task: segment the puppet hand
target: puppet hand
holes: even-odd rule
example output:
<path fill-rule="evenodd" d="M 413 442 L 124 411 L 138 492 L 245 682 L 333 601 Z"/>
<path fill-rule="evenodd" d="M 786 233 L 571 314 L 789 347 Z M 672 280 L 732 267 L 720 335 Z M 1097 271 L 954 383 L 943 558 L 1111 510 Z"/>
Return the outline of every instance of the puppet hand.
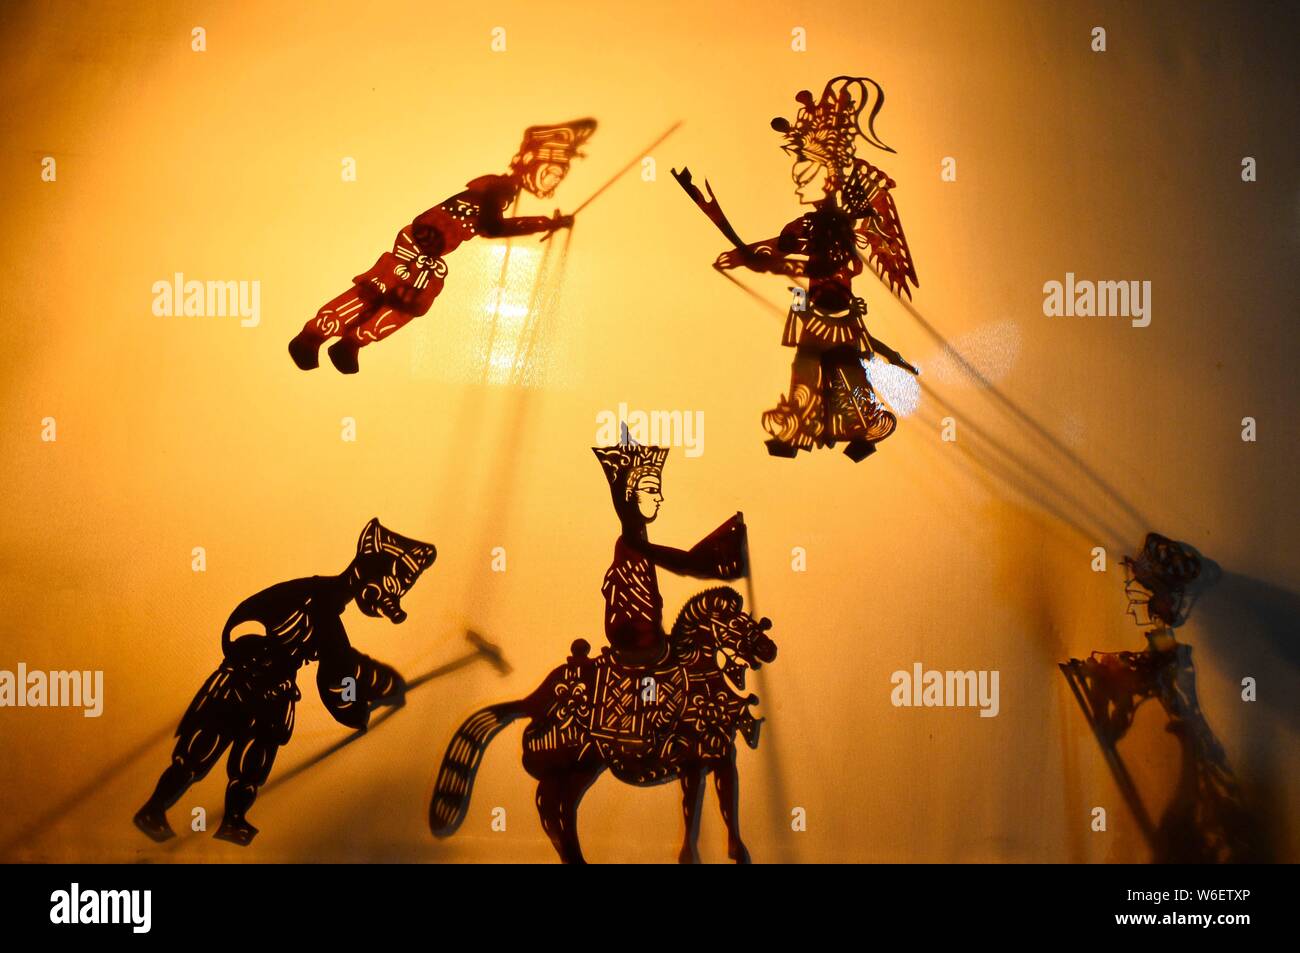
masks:
<path fill-rule="evenodd" d="M 737 249 L 731 249 L 718 256 L 712 266 L 717 270 L 722 271 L 742 267 L 751 267 L 754 257 L 747 252 Z"/>
<path fill-rule="evenodd" d="M 398 708 L 404 707 L 405 697 L 408 687 L 404 678 L 393 669 L 390 673 L 391 684 L 383 696 L 376 700 L 376 704 Z"/>

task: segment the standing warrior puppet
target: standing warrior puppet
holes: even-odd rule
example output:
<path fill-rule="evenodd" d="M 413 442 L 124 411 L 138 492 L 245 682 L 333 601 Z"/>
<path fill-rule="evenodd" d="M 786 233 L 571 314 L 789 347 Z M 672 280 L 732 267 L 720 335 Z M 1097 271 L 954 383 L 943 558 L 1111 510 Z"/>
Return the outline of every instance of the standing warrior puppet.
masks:
<path fill-rule="evenodd" d="M 728 834 L 728 855 L 739 863 L 750 860 L 739 830 L 735 736 L 739 733 L 751 747 L 757 747 L 760 723 L 750 712 L 758 697 L 743 694 L 746 670 L 774 661 L 778 649 L 767 633 L 772 623 L 745 613 L 740 595 L 728 587 L 714 587 L 689 598 L 668 634 L 664 630 L 656 567 L 698 578 L 732 580 L 746 572 L 746 528 L 739 512 L 688 552 L 651 544 L 645 531 L 662 504 L 662 469 L 668 450 L 625 443 L 594 450 L 605 472 L 622 527 L 602 589 L 605 603 L 604 630 L 610 646 L 592 658 L 587 640 L 573 641 L 567 662 L 553 670 L 529 697 L 484 708 L 469 717 L 453 737 L 439 771 L 429 813 L 430 829 L 441 838 L 454 832 L 466 816 L 476 769 L 490 740 L 508 723 L 523 716 L 531 721 L 524 733 L 523 767 L 538 781 L 536 803 L 544 829 L 564 862 L 583 862 L 577 830 L 577 808 L 586 790 L 607 767 L 622 782 L 643 787 L 679 780 L 686 830 L 679 861 L 698 862 L 697 838 L 704 781 L 712 773 Z"/>
<path fill-rule="evenodd" d="M 572 160 L 583 155 L 578 150 L 593 133 L 597 124 L 590 118 L 552 126 L 532 126 L 525 130 L 523 141 L 506 174 L 481 176 L 468 183 L 465 189 L 425 212 L 398 233 L 391 253 L 384 253 L 370 270 L 353 278 L 352 287 L 322 307 L 289 344 L 289 352 L 297 366 L 306 371 L 318 366 L 318 349 L 328 338 L 340 338 L 327 349 L 333 365 L 344 374 L 358 372 L 358 352 L 363 346 L 382 339 L 428 311 L 443 288 L 448 269 L 444 257 L 475 236 L 502 238 L 552 232 L 573 225 L 572 215 L 506 217 L 505 213 L 516 204 L 522 190 L 542 199 L 550 198 L 566 175 Z"/>
<path fill-rule="evenodd" d="M 396 625 L 407 618 L 399 602 L 436 558 L 436 547 L 392 533 L 373 518 L 362 531 L 354 560 L 340 575 L 297 579 L 275 585 L 245 600 L 233 611 L 222 633 L 223 662 L 202 686 L 179 724 L 172 762 L 159 779 L 155 791 L 133 820 L 152 839 L 162 841 L 174 836 L 165 813 L 191 785 L 205 777 L 228 746 L 230 750 L 224 819 L 215 837 L 247 846 L 259 831 L 245 819 L 260 786 L 267 782 L 278 748 L 288 742 L 293 729 L 295 702 L 302 697 L 295 682 L 300 667 L 318 660 L 317 685 L 322 702 L 337 721 L 353 729 L 367 728 L 372 707 L 403 705 L 406 682 L 394 669 L 353 649 L 340 618 L 350 601 L 371 618 L 383 615 Z M 230 638 L 237 625 L 258 622 L 265 632 Z"/>
<path fill-rule="evenodd" d="M 896 417 L 878 400 L 864 365 L 873 354 L 916 375 L 919 370 L 870 333 L 866 324 L 867 302 L 853 293 L 852 280 L 862 272 L 864 257 L 897 295 L 919 284 L 891 193 L 895 181 L 854 153 L 858 138 L 886 152 L 895 152 L 877 138 L 872 124 L 883 103 L 883 90 L 870 78 L 839 76 L 828 82 L 818 100 L 806 89 L 796 96 L 800 109 L 794 121 L 776 118 L 770 125 L 785 136 L 784 148 L 793 158 L 792 178 L 800 201 L 812 209 L 785 226 L 778 237 L 752 244 L 742 242 L 723 214 L 706 180 L 707 199 L 692 182 L 689 168 L 673 174 L 685 190 L 736 247 L 720 255 L 713 266 L 722 272 L 740 267 L 808 281 L 790 290 L 795 294 L 781 343 L 795 349 L 789 394 L 781 396 L 776 407 L 762 415 L 770 454 L 792 458 L 800 451 L 847 441 L 844 453 L 857 463 L 896 428 Z"/>

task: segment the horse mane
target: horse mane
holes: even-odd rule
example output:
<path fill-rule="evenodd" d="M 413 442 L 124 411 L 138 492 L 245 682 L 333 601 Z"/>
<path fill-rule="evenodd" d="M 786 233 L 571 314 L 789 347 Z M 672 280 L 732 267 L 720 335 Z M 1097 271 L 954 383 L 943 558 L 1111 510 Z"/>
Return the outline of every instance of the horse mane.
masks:
<path fill-rule="evenodd" d="M 743 599 L 737 591 L 729 587 L 719 586 L 698 593 L 687 600 L 674 622 L 671 632 L 671 639 L 675 642 L 685 639 L 689 631 L 698 627 L 710 619 L 717 617 L 731 618 L 743 611 Z"/>

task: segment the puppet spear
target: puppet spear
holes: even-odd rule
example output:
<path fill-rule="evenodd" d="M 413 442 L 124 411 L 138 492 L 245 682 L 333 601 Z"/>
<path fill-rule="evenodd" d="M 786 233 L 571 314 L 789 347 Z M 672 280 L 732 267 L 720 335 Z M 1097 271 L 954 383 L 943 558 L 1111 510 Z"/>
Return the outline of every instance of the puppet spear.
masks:
<path fill-rule="evenodd" d="M 575 216 L 589 205 L 598 197 L 635 166 L 637 162 L 663 142 L 683 124 L 680 119 L 672 125 L 649 145 L 640 151 L 623 167 L 612 177 L 570 213 Z"/>
<path fill-rule="evenodd" d="M 639 160 L 663 142 L 681 126 L 683 121 L 679 120 L 673 124 L 650 144 L 635 154 L 632 159 L 571 212 L 569 217 L 573 218 L 613 185 L 635 166 Z M 550 238 L 553 232 L 548 232 L 540 241 L 546 241 Z"/>
<path fill-rule="evenodd" d="M 395 706 L 379 706 L 371 705 L 372 709 L 383 707 L 387 710 L 378 714 L 368 726 L 355 731 L 330 745 L 300 764 L 269 781 L 261 790 L 264 794 L 298 776 L 367 734 L 390 717 L 405 704 L 405 695 L 438 678 L 480 660 L 485 660 L 503 676 L 512 670 L 498 647 L 473 631 L 467 631 L 466 638 L 473 649 L 457 658 L 420 675 L 407 682 L 402 703 Z"/>

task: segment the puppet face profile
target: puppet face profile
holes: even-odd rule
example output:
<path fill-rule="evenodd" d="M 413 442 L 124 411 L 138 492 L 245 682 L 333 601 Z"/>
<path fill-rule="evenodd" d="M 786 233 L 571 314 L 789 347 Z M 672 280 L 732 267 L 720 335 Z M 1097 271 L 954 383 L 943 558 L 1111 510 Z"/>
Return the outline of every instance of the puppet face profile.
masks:
<path fill-rule="evenodd" d="M 1146 628 L 1159 624 L 1159 620 L 1153 616 L 1149 605 L 1151 594 L 1140 586 L 1134 583 L 1128 583 L 1125 588 L 1125 592 L 1128 599 L 1126 614 L 1131 616 L 1139 627 Z"/>
<path fill-rule="evenodd" d="M 814 204 L 826 198 L 831 188 L 830 178 L 826 166 L 814 160 L 795 158 L 792 170 L 792 178 L 795 184 L 796 193 L 801 204 Z"/>
<path fill-rule="evenodd" d="M 383 527 L 376 518 L 371 520 L 362 531 L 351 569 L 358 584 L 356 603 L 362 613 L 371 617 L 384 616 L 396 625 L 407 619 L 399 601 L 413 586 L 424 569 L 433 564 L 437 552 L 433 545 L 404 537 Z"/>
<path fill-rule="evenodd" d="M 611 447 L 593 448 L 610 486 L 612 499 L 620 517 L 632 516 L 644 524 L 654 520 L 663 501 L 662 488 L 662 471 L 669 450 L 663 448 L 638 445 L 627 438 L 624 442 Z"/>
<path fill-rule="evenodd" d="M 857 163 L 855 148 L 859 139 L 885 151 L 895 151 L 880 140 L 874 131 L 874 120 L 883 105 L 883 92 L 878 84 L 870 78 L 840 76 L 828 81 L 819 98 L 806 89 L 797 94 L 796 101 L 800 107 L 794 120 L 779 117 L 771 120 L 771 127 L 784 136 L 783 149 L 794 158 L 793 178 L 800 201 L 804 204 L 812 204 L 844 187 Z"/>
<path fill-rule="evenodd" d="M 538 198 L 550 198 L 566 176 L 572 160 L 583 155 L 578 149 L 595 132 L 596 124 L 593 119 L 583 119 L 552 126 L 533 126 L 526 129 L 520 147 L 511 164 L 512 174 L 517 177 L 522 188 Z"/>
<path fill-rule="evenodd" d="M 656 517 L 663 500 L 661 476 L 659 473 L 649 473 L 639 479 L 633 492 L 638 510 L 647 523 L 652 522 Z"/>
<path fill-rule="evenodd" d="M 1136 557 L 1127 557 L 1123 560 L 1126 576 L 1126 592 L 1129 598 L 1128 612 L 1140 626 L 1178 626 L 1185 622 L 1193 601 L 1187 593 L 1187 587 L 1200 575 L 1201 559 L 1191 547 L 1155 533 L 1148 533 L 1142 552 Z"/>

